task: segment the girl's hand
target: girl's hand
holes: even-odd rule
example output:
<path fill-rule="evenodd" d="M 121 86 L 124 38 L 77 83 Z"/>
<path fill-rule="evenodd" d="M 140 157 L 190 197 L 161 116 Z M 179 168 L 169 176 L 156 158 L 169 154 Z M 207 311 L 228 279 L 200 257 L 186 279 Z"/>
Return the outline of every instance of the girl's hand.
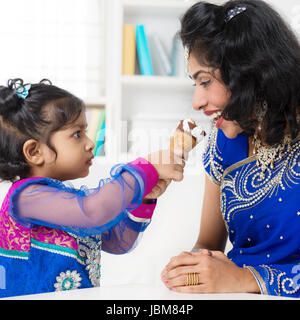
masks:
<path fill-rule="evenodd" d="M 149 154 L 146 158 L 155 168 L 158 173 L 160 180 L 170 181 L 169 180 L 179 181 L 183 181 L 183 170 L 185 165 L 185 161 L 181 158 L 177 156 L 172 152 L 168 149 L 166 150 L 162 150 Z"/>
<path fill-rule="evenodd" d="M 178 292 L 193 293 L 214 293 L 237 292 L 245 292 L 260 293 L 259 288 L 253 275 L 248 269 L 238 267 L 237 265 L 227 258 L 225 254 L 219 251 L 212 251 L 204 249 L 199 252 L 182 252 L 179 256 L 173 257 L 163 271 L 161 275 L 163 281 L 168 288 Z M 187 276 L 188 273 L 197 273 L 199 283 L 198 285 L 186 286 Z"/>

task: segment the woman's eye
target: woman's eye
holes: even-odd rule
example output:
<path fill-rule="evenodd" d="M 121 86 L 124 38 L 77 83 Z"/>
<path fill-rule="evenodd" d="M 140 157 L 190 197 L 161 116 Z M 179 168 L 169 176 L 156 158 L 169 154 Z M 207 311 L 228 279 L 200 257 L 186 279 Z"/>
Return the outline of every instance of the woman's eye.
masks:
<path fill-rule="evenodd" d="M 201 85 L 205 87 L 206 87 L 210 84 L 210 80 L 206 80 L 208 81 L 203 81 L 199 84 Z"/>
<path fill-rule="evenodd" d="M 207 80 L 205 81 L 200 81 L 199 84 L 201 86 L 206 87 L 210 84 L 211 80 Z M 197 86 L 197 84 L 195 83 L 191 86 Z"/>

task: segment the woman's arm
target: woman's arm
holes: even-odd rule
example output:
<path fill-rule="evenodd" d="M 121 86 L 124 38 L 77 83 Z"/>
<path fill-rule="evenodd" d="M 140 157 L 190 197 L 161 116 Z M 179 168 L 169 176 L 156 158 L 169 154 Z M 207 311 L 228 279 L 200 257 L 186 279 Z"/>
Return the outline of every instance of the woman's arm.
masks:
<path fill-rule="evenodd" d="M 280 264 L 249 266 L 244 268 L 251 271 L 252 275 L 256 280 L 260 290 L 261 294 L 268 295 L 273 295 L 289 297 L 293 297 L 300 298 L 300 269 L 299 258 L 298 261 L 294 263 Z"/>
<path fill-rule="evenodd" d="M 220 208 L 220 189 L 218 185 L 212 182 L 206 175 L 204 196 L 202 209 L 200 231 L 198 238 L 194 248 L 209 249 L 193 253 L 187 252 L 183 252 L 177 256 L 172 258 L 161 274 L 163 281 L 168 288 L 181 292 L 193 293 L 224 292 L 254 292 L 259 293 L 259 289 L 254 277 L 247 268 L 240 268 L 231 261 L 223 254 L 225 247 L 228 235 Z M 198 274 L 199 285 L 186 286 L 187 277 L 188 273 L 194 273 Z"/>
<path fill-rule="evenodd" d="M 220 189 L 218 185 L 212 182 L 210 178 L 206 174 L 205 181 L 205 188 L 202 208 L 200 230 L 198 238 L 194 248 L 202 248 L 224 252 L 228 235 L 222 215 L 220 208 Z"/>

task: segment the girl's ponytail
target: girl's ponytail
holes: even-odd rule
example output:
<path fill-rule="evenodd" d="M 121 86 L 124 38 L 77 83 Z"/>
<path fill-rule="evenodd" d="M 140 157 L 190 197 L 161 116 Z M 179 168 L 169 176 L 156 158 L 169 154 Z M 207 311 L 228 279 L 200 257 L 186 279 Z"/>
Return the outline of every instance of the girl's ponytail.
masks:
<path fill-rule="evenodd" d="M 19 97 L 18 96 L 15 91 L 17 84 L 21 84 L 23 81 L 20 79 L 10 79 L 7 86 L 0 86 L 0 116 L 5 120 L 10 117 L 8 116 L 17 112 L 21 109 L 23 100 Z"/>

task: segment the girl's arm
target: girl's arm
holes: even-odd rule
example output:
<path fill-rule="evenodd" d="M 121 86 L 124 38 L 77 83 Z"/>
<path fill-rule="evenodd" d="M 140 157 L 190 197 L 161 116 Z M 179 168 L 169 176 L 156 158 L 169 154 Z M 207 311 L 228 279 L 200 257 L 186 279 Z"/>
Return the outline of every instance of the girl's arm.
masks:
<path fill-rule="evenodd" d="M 102 249 L 108 253 L 117 254 L 122 254 L 127 253 L 136 247 L 140 235 L 146 228 L 149 224 L 151 220 L 152 215 L 156 206 L 156 201 L 147 200 L 147 203 L 143 203 L 137 208 L 128 213 L 128 217 L 123 220 L 112 228 L 103 233 L 101 237 L 102 241 Z"/>
<path fill-rule="evenodd" d="M 158 176 L 157 172 L 151 164 L 143 159 L 138 160 L 140 161 L 114 167 L 112 170 L 110 179 L 101 180 L 98 187 L 94 189 L 83 189 L 77 190 L 73 188 L 67 187 L 59 181 L 44 178 L 28 181 L 15 190 L 11 198 L 10 215 L 26 227 L 31 227 L 36 224 L 62 229 L 66 231 L 81 235 L 90 235 L 102 233 L 110 229 L 122 221 L 124 221 L 131 227 L 136 230 L 143 229 L 149 222 L 152 214 L 146 219 L 140 216 L 140 211 L 135 214 L 139 222 L 134 221 L 129 217 L 134 217 L 134 209 L 139 207 L 145 195 L 151 191 L 158 181 Z M 129 211 L 133 212 L 129 216 Z M 138 223 L 140 227 L 135 226 Z"/>
<path fill-rule="evenodd" d="M 194 248 L 202 248 L 224 252 L 228 235 L 227 232 L 220 207 L 220 187 L 212 181 L 207 174 L 205 180 L 205 188 L 202 208 L 200 230 L 198 238 Z"/>

